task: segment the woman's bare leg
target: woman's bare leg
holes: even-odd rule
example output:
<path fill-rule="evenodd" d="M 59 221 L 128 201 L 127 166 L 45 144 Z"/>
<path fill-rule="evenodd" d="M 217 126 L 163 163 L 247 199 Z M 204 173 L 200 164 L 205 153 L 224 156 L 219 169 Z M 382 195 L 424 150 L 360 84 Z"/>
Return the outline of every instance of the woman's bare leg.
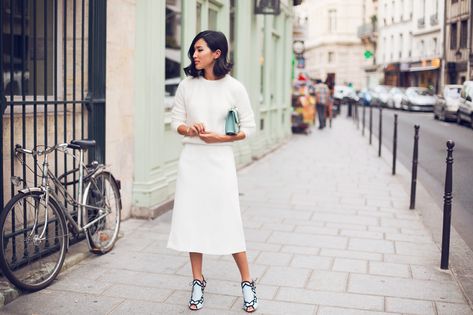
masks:
<path fill-rule="evenodd" d="M 192 266 L 193 279 L 197 279 L 201 281 L 203 280 L 202 269 L 202 265 L 203 257 L 202 253 L 189 252 L 189 256 L 190 254 L 191 268 Z"/>
<path fill-rule="evenodd" d="M 243 281 L 247 281 L 251 282 L 252 280 L 250 276 L 249 267 L 246 252 L 238 252 L 240 253 L 236 253 L 232 254 L 235 261 L 237 265 L 241 275 L 241 279 L 243 283 Z"/>

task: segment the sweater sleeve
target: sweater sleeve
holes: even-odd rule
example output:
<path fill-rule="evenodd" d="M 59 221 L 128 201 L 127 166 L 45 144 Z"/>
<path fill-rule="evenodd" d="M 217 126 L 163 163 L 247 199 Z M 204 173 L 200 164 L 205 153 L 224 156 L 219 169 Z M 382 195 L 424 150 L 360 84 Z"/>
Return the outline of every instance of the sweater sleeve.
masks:
<path fill-rule="evenodd" d="M 256 128 L 254 114 L 247 91 L 242 84 L 239 93 L 239 101 L 237 107 L 239 115 L 240 123 L 240 130 L 245 133 L 246 138 L 249 138 L 255 132 Z"/>
<path fill-rule="evenodd" d="M 177 132 L 177 128 L 181 125 L 186 124 L 186 120 L 187 116 L 185 102 L 185 80 L 180 82 L 176 92 L 173 104 L 171 115 L 171 126 L 173 130 Z"/>

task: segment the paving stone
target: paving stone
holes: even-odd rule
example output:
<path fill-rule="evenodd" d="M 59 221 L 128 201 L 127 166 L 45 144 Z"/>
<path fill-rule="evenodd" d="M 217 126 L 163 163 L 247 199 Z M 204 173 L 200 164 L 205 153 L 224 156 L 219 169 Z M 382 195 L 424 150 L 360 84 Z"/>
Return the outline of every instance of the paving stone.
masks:
<path fill-rule="evenodd" d="M 139 315 L 170 314 L 180 314 L 189 312 L 188 307 L 186 302 L 180 305 L 176 305 L 159 303 L 146 301 L 126 300 L 116 308 L 109 314 L 118 315 L 141 314 Z"/>
<path fill-rule="evenodd" d="M 237 298 L 236 296 L 209 293 L 209 292 L 205 291 L 205 299 L 204 301 L 206 309 L 209 306 L 215 309 L 219 309 L 230 310 L 232 306 L 235 302 Z M 190 289 L 186 291 L 180 290 L 175 291 L 166 299 L 165 303 L 170 304 L 174 304 L 182 306 L 188 304 L 191 292 L 191 287 L 188 288 Z"/>
<path fill-rule="evenodd" d="M 286 245 L 282 246 L 281 252 L 284 252 L 297 254 L 316 255 L 318 255 L 320 252 L 320 248 L 309 247 L 305 246 L 299 246 Z"/>
<path fill-rule="evenodd" d="M 404 264 L 400 264 L 381 262 L 370 261 L 369 264 L 368 273 L 375 275 L 386 276 L 409 278 L 412 276 L 409 269 L 409 265 Z"/>
<path fill-rule="evenodd" d="M 364 259 L 364 260 L 381 261 L 383 258 L 383 254 L 379 253 L 375 253 L 367 251 L 366 252 L 360 251 L 345 250 L 327 249 L 321 249 L 320 254 L 320 256 L 338 257 L 343 258 Z"/>
<path fill-rule="evenodd" d="M 282 223 L 276 224 L 278 223 L 264 223 L 260 229 L 264 230 L 275 231 L 279 231 L 290 232 L 295 230 L 296 226 L 294 225 Z"/>
<path fill-rule="evenodd" d="M 439 248 L 433 243 L 422 244 L 420 247 L 418 243 L 396 241 L 395 243 L 396 253 L 403 255 L 421 256 L 434 257 L 440 256 Z"/>
<path fill-rule="evenodd" d="M 364 231 L 344 229 L 343 229 L 340 231 L 340 235 L 345 236 L 360 238 L 377 239 L 383 239 L 384 235 L 382 232 Z"/>
<path fill-rule="evenodd" d="M 135 286 L 129 285 L 115 284 L 104 291 L 103 296 L 115 297 L 125 299 L 143 300 L 147 301 L 156 302 L 164 302 L 171 294 L 174 291 L 170 289 L 159 288 L 153 287 Z"/>
<path fill-rule="evenodd" d="M 441 270 L 438 266 L 434 267 L 434 266 L 411 265 L 412 274 L 414 279 L 429 280 L 437 280 L 454 281 L 451 271 L 447 270 Z"/>
<path fill-rule="evenodd" d="M 24 295 L 1 308 L 0 312 L 3 314 L 47 314 L 56 315 L 71 314 L 75 315 L 86 314 L 107 314 L 124 301 L 122 299 L 109 297 L 92 294 L 64 291 L 51 291 L 47 289 L 41 291 Z"/>
<path fill-rule="evenodd" d="M 347 315 L 394 315 L 398 314 L 400 315 L 400 313 L 391 313 L 372 311 L 360 310 L 348 308 L 330 307 L 324 306 L 320 306 L 317 315 L 342 315 L 340 314 Z"/>
<path fill-rule="evenodd" d="M 385 238 L 387 240 L 402 241 L 406 242 L 421 243 L 426 243 L 431 244 L 433 241 L 432 237 L 428 236 L 408 235 L 404 234 L 390 233 L 386 233 Z"/>
<path fill-rule="evenodd" d="M 287 266 L 288 266 L 291 261 L 293 257 L 293 255 L 292 254 L 282 253 L 266 252 L 262 252 L 258 257 L 254 263 L 266 265 Z"/>
<path fill-rule="evenodd" d="M 317 213 L 312 219 L 312 220 L 329 222 L 338 223 L 352 224 L 367 225 L 378 225 L 378 219 L 373 217 L 345 214 L 344 215 L 340 214 L 335 214 Z"/>
<path fill-rule="evenodd" d="M 249 241 L 258 242 L 264 242 L 268 239 L 272 232 L 273 231 L 267 231 L 252 229 L 245 228 L 244 231 L 245 235 L 245 239 Z"/>
<path fill-rule="evenodd" d="M 279 286 L 300 287 L 304 287 L 308 279 L 311 272 L 309 269 L 296 268 L 292 267 L 270 267 L 266 272 L 263 277 L 261 277 L 260 283 L 262 284 Z"/>
<path fill-rule="evenodd" d="M 230 296 L 241 297 L 242 293 L 240 281 L 236 281 L 220 280 L 216 279 L 206 278 L 207 284 L 205 291 L 206 293 L 210 293 Z M 256 284 L 257 296 L 262 299 L 266 299 L 270 300 L 273 299 L 279 287 L 275 286 L 262 284 L 259 279 Z M 190 293 L 191 287 L 191 282 L 187 282 L 187 286 L 180 287 L 179 290 L 186 290 L 183 288 L 188 288 Z"/>
<path fill-rule="evenodd" d="M 279 252 L 282 246 L 283 245 L 275 244 L 270 244 L 262 242 L 257 242 L 247 241 L 246 244 L 247 250 L 251 250 L 268 251 Z"/>
<path fill-rule="evenodd" d="M 471 308 L 466 304 L 456 304 L 450 303 L 436 302 L 436 306 L 438 314 L 439 315 L 473 315 L 473 312 Z"/>
<path fill-rule="evenodd" d="M 397 312 L 405 314 L 428 315 L 434 315 L 436 314 L 433 301 L 424 301 L 418 300 L 397 298 L 387 297 L 386 300 L 386 311 L 391 312 Z"/>
<path fill-rule="evenodd" d="M 270 300 L 258 299 L 259 306 L 256 314 L 279 314 L 283 315 L 290 314 L 305 314 L 310 315 L 314 314 L 317 309 L 317 305 L 313 304 L 307 304 L 290 302 L 286 302 L 276 301 Z M 241 308 L 242 302 L 242 298 L 239 298 L 237 302 L 233 304 L 232 310 L 239 311 L 240 314 L 242 314 Z"/>
<path fill-rule="evenodd" d="M 308 289 L 324 291 L 329 291 L 346 292 L 348 277 L 348 273 L 328 271 L 316 270 L 312 274 L 306 287 Z"/>
<path fill-rule="evenodd" d="M 359 224 L 360 225 L 356 224 L 340 223 L 331 222 L 327 222 L 326 225 L 328 227 L 333 228 L 344 229 L 357 230 L 366 231 L 367 229 L 367 225 Z"/>
<path fill-rule="evenodd" d="M 235 281 L 239 282 L 241 279 L 236 263 L 234 261 L 214 260 L 204 260 L 203 265 L 203 273 L 206 278 L 210 278 L 224 280 Z M 253 278 L 260 278 L 264 273 L 267 268 L 267 266 L 260 265 L 256 264 L 252 264 L 250 267 L 251 274 Z M 192 275 L 192 271 L 191 266 L 189 262 L 185 265 L 175 273 L 182 276 L 188 276 Z"/>
<path fill-rule="evenodd" d="M 397 263 L 413 264 L 420 265 L 436 265 L 440 263 L 440 257 L 424 256 L 398 255 L 400 254 L 384 254 L 384 262 Z"/>
<path fill-rule="evenodd" d="M 368 229 L 368 231 L 378 232 L 385 233 L 399 233 L 400 231 L 400 229 L 395 227 L 375 226 L 369 226 Z"/>
<path fill-rule="evenodd" d="M 274 232 L 271 236 L 268 241 L 270 243 L 274 243 L 288 245 L 297 245 L 318 247 L 325 248 L 333 248 L 342 249 L 346 248 L 347 244 L 347 238 L 345 237 L 334 236 L 314 235 L 299 233 L 291 232 L 293 233 L 281 232 Z"/>
<path fill-rule="evenodd" d="M 432 300 L 454 302 L 464 303 L 465 301 L 462 293 L 456 282 L 438 281 L 430 281 L 409 279 L 356 274 L 350 275 L 348 290 L 350 292 L 364 294 L 369 294 L 394 297 L 419 299 L 424 300 Z"/>
<path fill-rule="evenodd" d="M 313 255 L 302 255 L 298 254 L 293 256 L 293 258 L 290 264 L 292 267 L 296 267 L 305 268 L 316 270 L 329 270 L 331 267 L 333 263 L 333 259 L 328 257 L 324 257 Z"/>
<path fill-rule="evenodd" d="M 358 250 L 372 252 L 383 253 L 387 253 L 389 254 L 394 253 L 394 242 L 390 241 L 382 240 L 377 240 L 359 239 L 354 238 L 350 239 L 348 248 L 351 250 Z"/>
<path fill-rule="evenodd" d="M 342 307 L 347 308 L 355 308 L 360 309 L 380 311 L 384 310 L 384 298 L 378 296 L 353 294 L 347 293 L 315 291 L 305 289 L 282 287 L 278 292 L 276 296 L 276 300 L 313 304 Z"/>
<path fill-rule="evenodd" d="M 335 258 L 334 264 L 332 268 L 333 271 L 351 272 L 356 273 L 366 273 L 367 271 L 367 261 L 351 259 L 341 258 Z"/>
<path fill-rule="evenodd" d="M 294 231 L 298 233 L 307 233 L 311 234 L 328 235 L 332 235 L 334 236 L 339 234 L 339 230 L 336 228 L 321 227 L 305 226 L 297 226 Z"/>

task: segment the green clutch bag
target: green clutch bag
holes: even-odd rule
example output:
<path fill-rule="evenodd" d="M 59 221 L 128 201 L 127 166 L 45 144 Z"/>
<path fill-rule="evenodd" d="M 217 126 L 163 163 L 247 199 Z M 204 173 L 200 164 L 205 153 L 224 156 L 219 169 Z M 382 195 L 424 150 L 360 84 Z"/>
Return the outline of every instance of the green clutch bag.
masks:
<path fill-rule="evenodd" d="M 234 106 L 228 112 L 225 124 L 225 134 L 228 135 L 235 135 L 239 133 L 240 129 L 240 123 L 238 114 L 237 110 Z"/>

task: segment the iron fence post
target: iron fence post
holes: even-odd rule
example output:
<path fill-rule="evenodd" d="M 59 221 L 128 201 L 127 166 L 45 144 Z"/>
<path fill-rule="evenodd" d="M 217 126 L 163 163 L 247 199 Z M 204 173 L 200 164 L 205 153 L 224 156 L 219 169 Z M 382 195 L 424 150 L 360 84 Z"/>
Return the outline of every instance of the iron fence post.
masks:
<path fill-rule="evenodd" d="M 453 177 L 453 149 L 455 144 L 452 140 L 448 140 L 446 145 L 447 145 L 446 172 L 445 185 L 443 221 L 442 240 L 441 265 L 441 269 L 448 269 L 449 257 L 450 234 L 451 220 L 452 199 L 453 199 L 452 191 Z"/>
<path fill-rule="evenodd" d="M 363 103 L 362 110 L 362 135 L 364 138 L 365 132 L 365 107 L 366 107 Z"/>
<path fill-rule="evenodd" d="M 412 167 L 411 184 L 410 205 L 410 209 L 415 209 L 416 189 L 417 174 L 418 158 L 418 148 L 419 134 L 419 130 L 420 126 L 415 124 L 414 129 L 415 127 L 414 143 L 413 156 Z"/>

